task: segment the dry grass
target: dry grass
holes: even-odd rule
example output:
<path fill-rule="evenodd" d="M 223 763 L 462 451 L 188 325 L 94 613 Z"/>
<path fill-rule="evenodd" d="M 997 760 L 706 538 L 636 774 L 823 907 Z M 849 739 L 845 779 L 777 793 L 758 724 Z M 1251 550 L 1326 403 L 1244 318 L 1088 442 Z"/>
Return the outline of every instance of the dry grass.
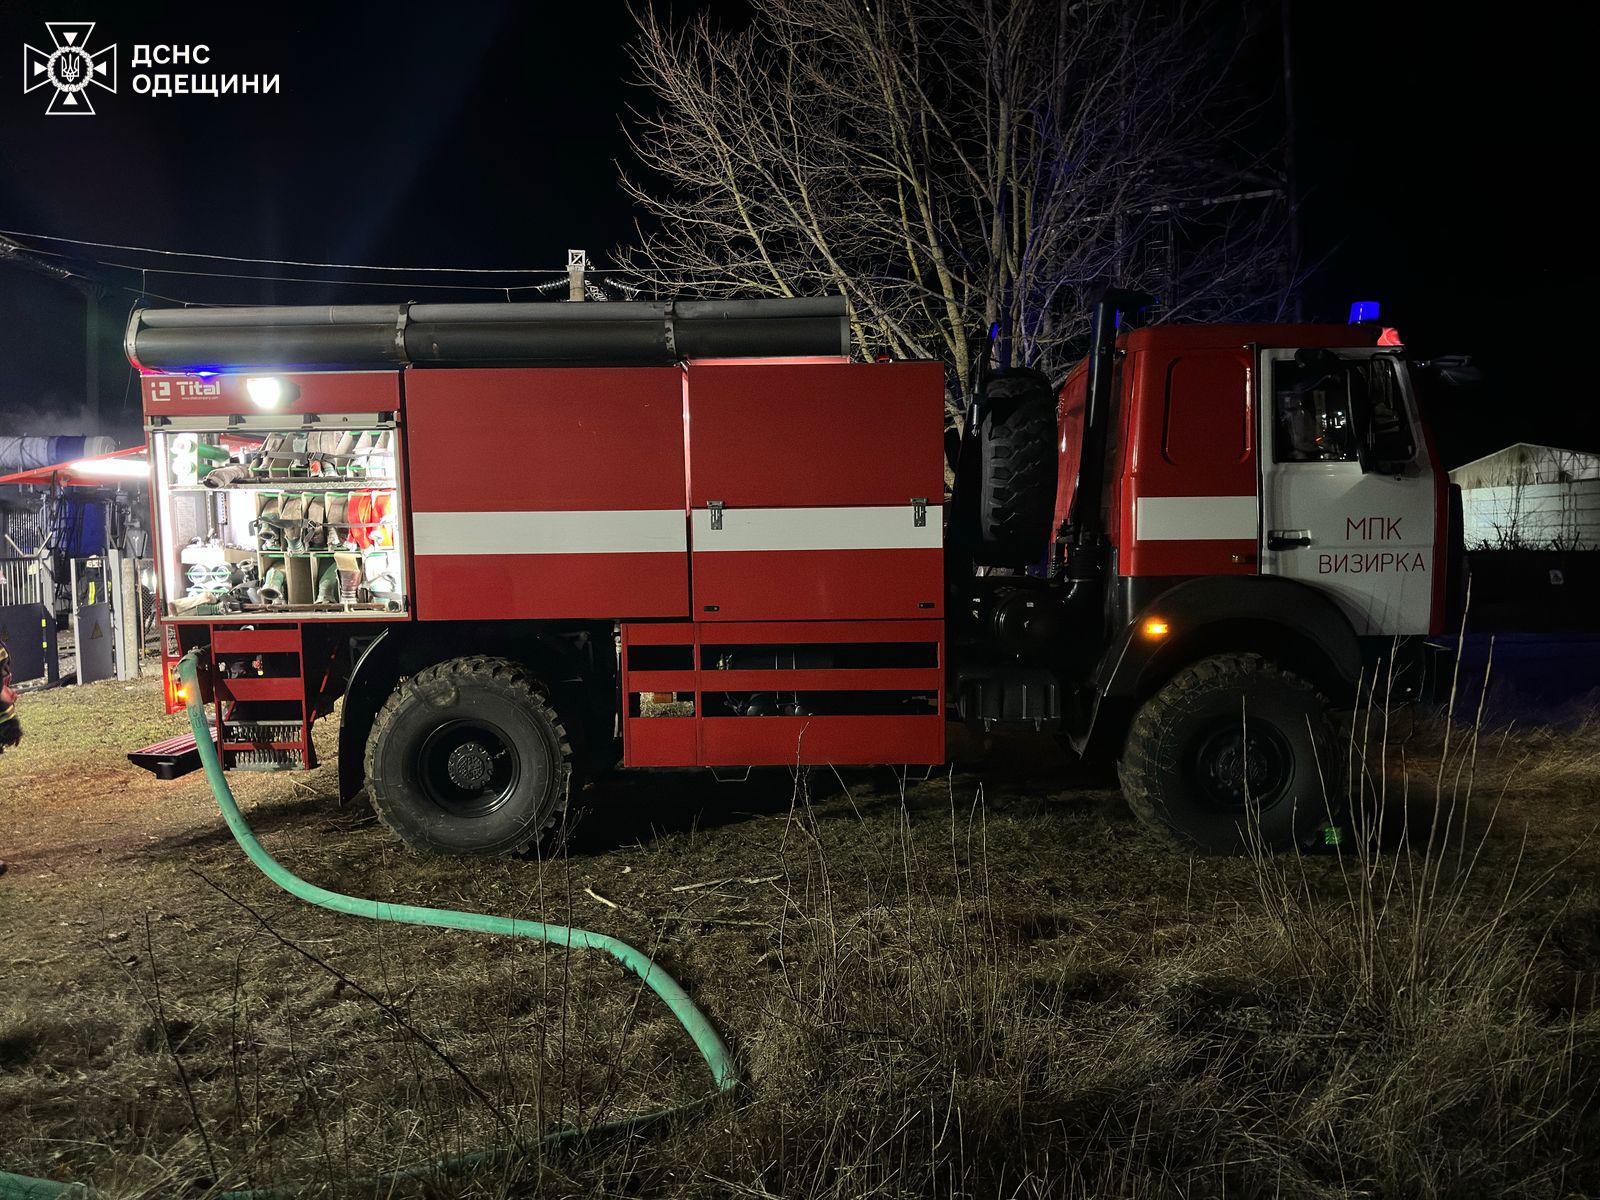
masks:
<path fill-rule="evenodd" d="M 425 1187 L 429 1195 L 853 1196 L 1576 1196 L 1600 1193 L 1600 891 L 1596 885 L 1600 726 L 1483 734 L 1399 716 L 1368 730 L 1364 805 L 1373 836 L 1336 856 L 1243 860 L 1187 856 L 1145 836 L 1097 778 L 1002 743 L 981 764 L 903 791 L 884 775 L 850 774 L 813 794 L 779 774 L 731 788 L 692 774 L 619 777 L 600 788 L 559 861 L 474 863 L 416 859 L 391 843 L 366 814 L 333 809 L 331 774 L 238 779 L 240 798 L 270 849 L 307 878 L 359 894 L 550 919 L 613 931 L 656 953 L 730 1036 L 751 1085 L 736 1100 L 647 1135 L 517 1161 Z M 172 1195 L 183 1181 L 301 1181 L 303 1193 L 390 1194 L 352 1180 L 369 1171 L 698 1096 L 709 1084 L 683 1033 L 638 984 L 602 958 L 439 931 L 376 927 L 288 900 L 243 862 L 196 778 L 165 786 L 133 777 L 119 749 L 160 733 L 153 690 L 98 686 L 27 699 L 24 752 L 0 759 L 0 854 L 14 864 L 0 884 L 0 1169 L 92 1178 L 115 1196 Z"/>

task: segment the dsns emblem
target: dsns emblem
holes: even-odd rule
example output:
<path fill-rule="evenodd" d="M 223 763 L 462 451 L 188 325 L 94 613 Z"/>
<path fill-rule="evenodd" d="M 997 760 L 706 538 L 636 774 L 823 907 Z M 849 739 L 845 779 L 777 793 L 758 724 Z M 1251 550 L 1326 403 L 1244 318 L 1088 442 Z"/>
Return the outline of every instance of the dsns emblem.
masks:
<path fill-rule="evenodd" d="M 45 22 L 53 43 L 53 50 L 47 51 L 24 44 L 23 92 L 30 92 L 48 84 L 55 89 L 46 111 L 48 115 L 93 115 L 94 111 L 88 88 L 94 85 L 114 94 L 116 90 L 115 44 L 91 53 L 87 47 L 95 22 Z"/>

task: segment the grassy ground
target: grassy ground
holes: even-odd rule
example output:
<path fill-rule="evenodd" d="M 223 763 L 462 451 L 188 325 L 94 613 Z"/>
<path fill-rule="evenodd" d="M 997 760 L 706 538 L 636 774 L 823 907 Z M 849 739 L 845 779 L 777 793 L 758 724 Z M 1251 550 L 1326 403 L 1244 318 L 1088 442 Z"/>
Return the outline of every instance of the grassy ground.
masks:
<path fill-rule="evenodd" d="M 420 860 L 392 843 L 367 812 L 335 808 L 333 774 L 234 777 L 241 803 L 269 849 L 306 878 L 363 896 L 550 919 L 615 933 L 652 952 L 711 1014 L 737 1050 L 750 1087 L 731 1102 L 642 1135 L 502 1163 L 468 1178 L 424 1182 L 427 1195 L 783 1196 L 1575 1196 L 1600 1194 L 1600 841 L 1600 726 L 1471 734 L 1403 717 L 1367 739 L 1379 852 L 1263 861 L 1194 857 L 1152 839 L 1130 820 L 1107 780 L 1014 745 L 991 746 L 985 760 L 902 792 L 886 774 L 857 773 L 809 793 L 780 772 L 734 787 L 694 774 L 623 775 L 596 788 L 563 857 L 546 862 Z M 113 1196 L 165 1196 L 292 1180 L 303 1194 L 394 1194 L 352 1181 L 366 1172 L 697 1097 L 710 1085 L 685 1035 L 638 983 L 602 957 L 455 933 L 377 926 L 310 908 L 277 892 L 241 857 L 198 776 L 163 785 L 127 767 L 123 751 L 177 730 L 151 685 L 102 684 L 23 698 L 27 740 L 0 768 L 0 1169 L 93 1181 Z"/>

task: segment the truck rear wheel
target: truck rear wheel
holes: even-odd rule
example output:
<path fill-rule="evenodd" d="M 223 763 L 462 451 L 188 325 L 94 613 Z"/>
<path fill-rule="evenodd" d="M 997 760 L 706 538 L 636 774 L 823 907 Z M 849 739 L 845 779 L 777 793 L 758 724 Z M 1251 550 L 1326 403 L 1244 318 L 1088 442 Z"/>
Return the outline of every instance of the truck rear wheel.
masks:
<path fill-rule="evenodd" d="M 1326 699 L 1310 684 L 1255 654 L 1230 654 L 1206 658 L 1182 670 L 1140 709 L 1130 728 L 1118 775 L 1131 809 L 1146 826 L 1211 852 L 1233 853 L 1256 847 L 1281 851 L 1309 844 L 1339 812 L 1342 790 L 1336 771 L 1335 743 Z"/>
<path fill-rule="evenodd" d="M 1040 560 L 1049 546 L 1056 494 L 1058 447 L 1056 397 L 1047 377 L 1035 370 L 1015 369 L 990 381 L 985 393 L 986 406 L 979 432 L 978 512 L 979 560 L 989 566 L 1024 567 Z"/>
<path fill-rule="evenodd" d="M 501 658 L 467 657 L 428 667 L 405 681 L 391 695 L 376 718 L 366 746 L 366 774 L 374 808 L 385 825 L 413 849 L 446 854 L 507 854 L 525 850 L 557 825 L 568 803 L 572 750 L 564 725 L 531 675 L 522 666 Z"/>

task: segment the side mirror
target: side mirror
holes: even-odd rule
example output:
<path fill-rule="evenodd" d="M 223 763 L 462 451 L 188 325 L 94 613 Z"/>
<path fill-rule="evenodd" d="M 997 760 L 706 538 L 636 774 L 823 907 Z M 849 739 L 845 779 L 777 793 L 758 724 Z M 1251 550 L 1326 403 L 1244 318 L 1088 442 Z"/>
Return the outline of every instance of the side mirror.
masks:
<path fill-rule="evenodd" d="M 1473 386 L 1483 382 L 1483 373 L 1470 357 L 1464 355 L 1440 356 L 1430 361 L 1427 365 L 1435 371 L 1442 382 L 1452 386 Z"/>
<path fill-rule="evenodd" d="M 1395 411 L 1387 404 L 1376 404 L 1365 387 L 1352 387 L 1351 392 L 1351 417 L 1355 428 L 1357 457 L 1363 473 L 1398 474 L 1415 458 L 1416 444 L 1405 413 Z"/>

